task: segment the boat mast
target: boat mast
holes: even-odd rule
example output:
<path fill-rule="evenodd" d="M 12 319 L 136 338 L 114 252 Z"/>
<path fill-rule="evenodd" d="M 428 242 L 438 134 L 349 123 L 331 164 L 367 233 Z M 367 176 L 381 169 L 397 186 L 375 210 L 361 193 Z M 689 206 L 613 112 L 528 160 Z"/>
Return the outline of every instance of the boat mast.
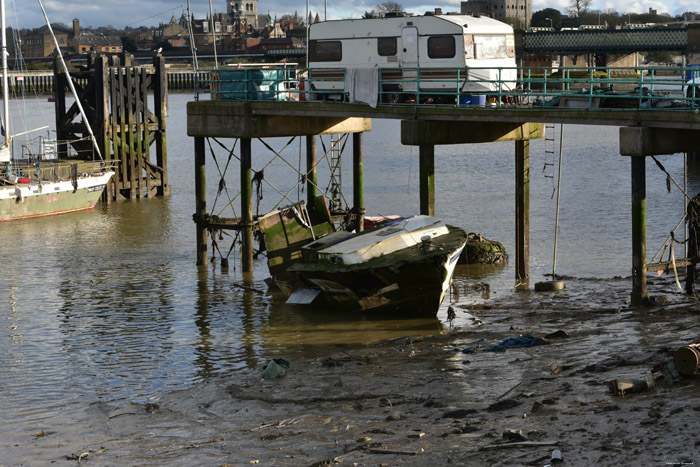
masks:
<path fill-rule="evenodd" d="M 5 138 L 5 146 L 9 148 L 10 134 L 9 107 L 8 74 L 7 53 L 5 4 L 5 0 L 0 0 L 0 26 L 2 29 L 1 49 L 2 57 L 2 79 L 3 101 L 3 109 L 2 122 L 4 126 Z"/>
<path fill-rule="evenodd" d="M 40 6 L 50 33 L 57 51 L 57 55 L 62 65 L 67 78 L 68 84 L 75 99 L 75 103 L 79 110 L 89 134 L 94 148 L 100 159 L 103 159 L 99 146 L 91 128 L 89 121 L 81 104 L 80 99 L 76 91 L 66 64 L 61 52 L 59 45 L 41 0 L 37 0 Z M 3 31 L 3 38 L 4 36 L 4 29 Z M 2 0 L 4 6 L 4 0 Z"/>

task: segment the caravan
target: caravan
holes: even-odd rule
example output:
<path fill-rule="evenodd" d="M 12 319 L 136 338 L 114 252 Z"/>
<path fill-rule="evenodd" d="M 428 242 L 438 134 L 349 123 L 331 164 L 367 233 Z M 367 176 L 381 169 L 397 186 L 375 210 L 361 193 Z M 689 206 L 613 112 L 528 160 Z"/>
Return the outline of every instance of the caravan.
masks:
<path fill-rule="evenodd" d="M 357 70 L 377 69 L 378 81 L 377 90 L 384 102 L 395 103 L 418 98 L 422 101 L 429 99 L 453 103 L 458 96 L 481 94 L 497 95 L 514 91 L 517 78 L 513 30 L 511 26 L 491 18 L 460 15 L 442 15 L 408 16 L 397 15 L 380 18 L 339 20 L 322 22 L 311 25 L 309 32 L 309 80 L 316 99 L 343 99 L 347 88 L 347 77 L 356 75 Z"/>

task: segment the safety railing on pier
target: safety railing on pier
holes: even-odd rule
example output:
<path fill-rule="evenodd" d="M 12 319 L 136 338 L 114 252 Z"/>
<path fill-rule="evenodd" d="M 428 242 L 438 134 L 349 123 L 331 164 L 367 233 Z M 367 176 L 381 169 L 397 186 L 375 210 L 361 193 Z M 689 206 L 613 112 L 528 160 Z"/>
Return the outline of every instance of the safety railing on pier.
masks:
<path fill-rule="evenodd" d="M 113 160 L 107 161 L 64 161 L 60 162 L 50 161 L 33 161 L 23 160 L 5 168 L 0 175 L 0 186 L 4 180 L 15 180 L 25 178 L 29 181 L 52 182 L 63 180 L 68 180 L 79 175 L 83 177 L 99 175 L 108 171 L 115 171 L 118 166 L 118 161 Z"/>
<path fill-rule="evenodd" d="M 216 100 L 326 101 L 349 102 L 352 94 L 359 101 L 358 94 L 364 95 L 364 102 L 373 100 L 381 105 L 434 105 L 467 106 L 489 109 L 505 106 L 568 109 L 669 109 L 686 110 L 700 108 L 700 72 L 697 67 L 582 67 L 560 68 L 541 67 L 523 68 L 391 68 L 365 69 L 357 73 L 343 68 L 309 69 L 269 66 L 250 68 L 244 66 L 208 70 L 205 80 L 199 75 L 195 88 L 197 94 L 208 93 Z"/>

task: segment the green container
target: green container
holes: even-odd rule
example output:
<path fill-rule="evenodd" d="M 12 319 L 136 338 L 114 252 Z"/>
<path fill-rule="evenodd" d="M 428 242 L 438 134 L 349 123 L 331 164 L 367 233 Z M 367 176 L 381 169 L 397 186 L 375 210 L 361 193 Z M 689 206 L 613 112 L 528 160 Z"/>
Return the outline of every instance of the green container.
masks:
<path fill-rule="evenodd" d="M 220 87 L 219 92 L 221 100 L 252 100 L 283 101 L 287 100 L 287 95 L 285 87 L 285 75 L 284 70 L 278 69 L 250 69 L 242 68 L 229 70 L 219 71 L 219 77 Z"/>

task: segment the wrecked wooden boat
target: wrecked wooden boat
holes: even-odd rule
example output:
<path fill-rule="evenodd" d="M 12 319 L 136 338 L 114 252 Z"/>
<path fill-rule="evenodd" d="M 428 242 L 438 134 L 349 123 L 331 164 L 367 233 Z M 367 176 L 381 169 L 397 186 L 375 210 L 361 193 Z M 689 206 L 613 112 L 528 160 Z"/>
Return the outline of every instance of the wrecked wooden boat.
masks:
<path fill-rule="evenodd" d="M 329 216 L 321 216 L 321 222 L 313 222 L 318 213 L 309 214 L 301 203 L 269 214 L 259 219 L 259 228 L 263 233 L 268 254 L 268 265 L 275 284 L 288 295 L 287 303 L 312 306 L 333 310 L 358 311 L 376 314 L 394 314 L 398 316 L 434 317 L 450 286 L 455 266 L 467 240 L 467 235 L 462 229 L 448 225 L 434 217 L 421 215 L 396 219 L 389 222 L 358 233 L 335 230 Z"/>

